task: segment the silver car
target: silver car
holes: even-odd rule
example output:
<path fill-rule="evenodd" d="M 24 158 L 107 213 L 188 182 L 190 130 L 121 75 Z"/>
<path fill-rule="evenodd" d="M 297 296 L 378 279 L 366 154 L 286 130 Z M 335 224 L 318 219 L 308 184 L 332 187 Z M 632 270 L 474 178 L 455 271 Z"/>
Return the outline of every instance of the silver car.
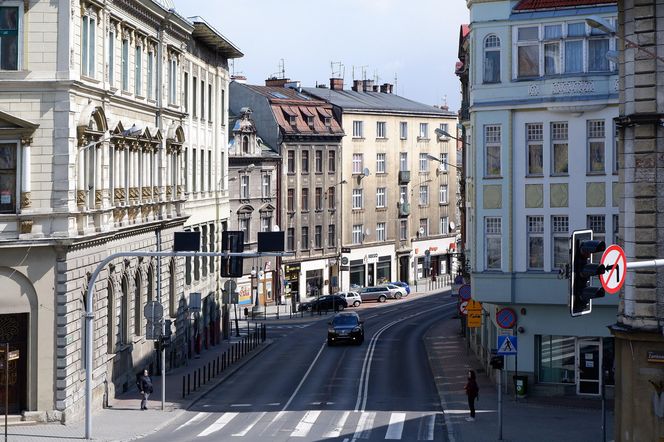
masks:
<path fill-rule="evenodd" d="M 345 292 L 341 292 L 335 293 L 345 299 L 346 299 L 348 306 L 351 306 L 356 307 L 360 306 L 362 302 L 362 298 L 360 297 L 359 293 L 352 291 L 349 291 Z"/>
<path fill-rule="evenodd" d="M 407 295 L 405 288 L 392 284 L 386 283 L 388 284 L 383 284 L 390 292 L 391 295 L 390 298 L 398 300 Z"/>

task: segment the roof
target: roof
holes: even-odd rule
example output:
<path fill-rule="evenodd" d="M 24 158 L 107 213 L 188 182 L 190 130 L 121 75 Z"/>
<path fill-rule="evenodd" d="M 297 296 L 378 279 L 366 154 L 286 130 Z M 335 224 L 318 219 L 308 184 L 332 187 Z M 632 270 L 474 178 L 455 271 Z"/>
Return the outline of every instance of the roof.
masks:
<path fill-rule="evenodd" d="M 350 90 L 333 90 L 325 88 L 303 88 L 307 93 L 329 102 L 341 108 L 345 111 L 350 111 L 354 110 L 363 111 L 381 111 L 386 112 L 425 114 L 444 117 L 457 117 L 454 112 L 446 111 L 436 107 L 423 104 L 394 94 L 381 92 L 357 92 Z"/>
<path fill-rule="evenodd" d="M 245 55 L 230 40 L 225 37 L 205 20 L 199 16 L 189 17 L 188 20 L 193 23 L 194 27 L 192 34 L 192 37 L 201 41 L 212 48 L 216 50 L 228 58 L 239 58 Z"/>
<path fill-rule="evenodd" d="M 536 10 L 562 8 L 579 7 L 586 7 L 607 4 L 616 4 L 616 1 L 608 0 L 523 0 L 517 4 L 514 9 L 516 11 Z"/>

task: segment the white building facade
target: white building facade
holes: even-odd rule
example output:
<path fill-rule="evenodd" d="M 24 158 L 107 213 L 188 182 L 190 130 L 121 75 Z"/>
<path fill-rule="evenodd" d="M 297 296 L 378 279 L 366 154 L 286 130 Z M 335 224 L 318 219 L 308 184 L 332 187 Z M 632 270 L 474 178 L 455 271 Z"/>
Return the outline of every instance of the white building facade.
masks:
<path fill-rule="evenodd" d="M 589 228 L 608 244 L 619 242 L 617 237 L 620 196 L 614 119 L 618 110 L 617 67 L 606 55 L 616 47 L 615 39 L 589 27 L 584 18 L 597 14 L 613 22 L 617 14 L 616 3 L 576 2 L 577 6 L 540 9 L 536 1 L 518 1 L 468 1 L 471 15 L 470 51 L 470 118 L 467 124 L 467 206 L 468 234 L 473 298 L 483 303 L 483 326 L 471 333 L 473 343 L 487 365 L 499 334 L 518 334 L 518 359 L 507 357 L 506 370 L 527 376 L 531 385 L 558 393 L 600 395 L 602 382 L 613 385 L 613 341 L 606 326 L 615 320 L 618 301 L 612 294 L 593 302 L 592 314 L 571 318 L 568 305 L 569 281 L 559 274 L 569 262 L 569 239 L 572 231 Z M 513 309 L 517 323 L 507 331 L 497 324 L 496 313 L 503 308 Z"/>

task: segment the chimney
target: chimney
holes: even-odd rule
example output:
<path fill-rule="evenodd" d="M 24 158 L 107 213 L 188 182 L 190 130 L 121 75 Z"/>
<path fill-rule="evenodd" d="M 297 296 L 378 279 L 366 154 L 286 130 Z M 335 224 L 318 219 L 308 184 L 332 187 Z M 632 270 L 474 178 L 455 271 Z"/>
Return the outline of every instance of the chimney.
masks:
<path fill-rule="evenodd" d="M 375 93 L 379 92 L 380 88 L 379 85 L 373 85 L 373 92 L 377 92 Z"/>
<path fill-rule="evenodd" d="M 231 78 L 231 80 L 241 84 L 245 84 L 247 83 L 247 79 L 246 76 L 242 75 L 233 75 Z"/>
<path fill-rule="evenodd" d="M 285 86 L 290 80 L 291 79 L 285 78 L 280 78 L 272 77 L 265 80 L 265 86 L 274 87 L 285 87 Z"/>
<path fill-rule="evenodd" d="M 285 88 L 292 89 L 299 91 L 301 91 L 301 82 L 299 81 L 289 81 L 284 84 L 284 86 Z"/>
<path fill-rule="evenodd" d="M 386 83 L 385 83 L 380 86 L 380 92 L 383 93 L 391 94 L 392 92 L 392 84 Z"/>
<path fill-rule="evenodd" d="M 371 92 L 369 91 L 373 91 L 374 80 L 363 80 L 363 85 L 364 91 Z"/>
<path fill-rule="evenodd" d="M 356 92 L 364 92 L 364 88 L 363 81 L 361 80 L 354 80 L 352 90 Z"/>
<path fill-rule="evenodd" d="M 330 78 L 330 89 L 333 90 L 343 90 L 344 85 L 344 81 L 343 78 Z"/>

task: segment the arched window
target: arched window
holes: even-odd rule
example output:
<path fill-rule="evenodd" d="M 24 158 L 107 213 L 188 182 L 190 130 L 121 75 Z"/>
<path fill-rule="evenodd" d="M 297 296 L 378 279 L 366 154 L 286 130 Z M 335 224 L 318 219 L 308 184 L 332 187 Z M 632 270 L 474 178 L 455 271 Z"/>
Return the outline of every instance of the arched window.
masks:
<path fill-rule="evenodd" d="M 484 77 L 483 79 L 484 83 L 500 83 L 500 39 L 495 35 L 491 34 L 486 37 L 484 41 Z"/>
<path fill-rule="evenodd" d="M 246 154 L 249 153 L 249 139 L 247 136 L 243 136 L 242 141 L 242 152 Z"/>
<path fill-rule="evenodd" d="M 117 334 L 118 345 L 126 345 L 128 342 L 129 320 L 128 321 L 129 311 L 129 282 L 127 276 L 125 275 L 122 280 L 122 297 L 120 303 L 121 307 L 119 325 L 119 330 Z"/>
<path fill-rule="evenodd" d="M 116 319 L 115 312 L 115 300 L 113 294 L 113 285 L 111 279 L 107 283 L 107 287 L 106 291 L 107 297 L 107 306 L 106 310 L 107 320 L 107 331 L 106 335 L 107 341 L 107 353 L 115 353 L 115 323 Z"/>
<path fill-rule="evenodd" d="M 142 308 L 141 296 L 142 288 L 142 283 L 140 275 L 140 270 L 137 270 L 134 282 L 134 336 L 141 336 Z"/>

